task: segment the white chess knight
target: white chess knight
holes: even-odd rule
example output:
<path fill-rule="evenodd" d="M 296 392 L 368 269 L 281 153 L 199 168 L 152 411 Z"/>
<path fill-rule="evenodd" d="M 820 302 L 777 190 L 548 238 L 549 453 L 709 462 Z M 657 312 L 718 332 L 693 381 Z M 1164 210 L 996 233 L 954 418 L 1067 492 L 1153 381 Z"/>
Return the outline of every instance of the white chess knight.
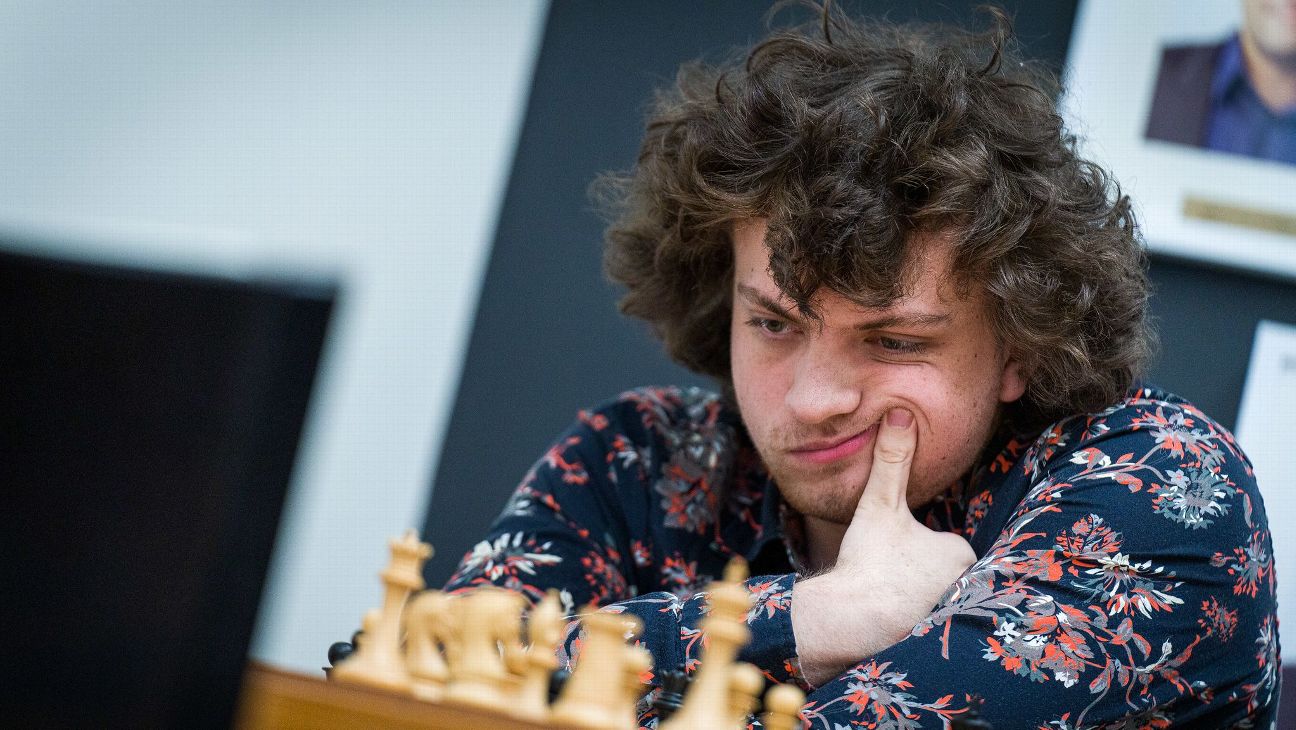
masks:
<path fill-rule="evenodd" d="M 428 701 L 438 701 L 443 697 L 445 688 L 451 678 L 446 656 L 457 654 L 456 629 L 452 604 L 456 599 L 440 591 L 429 590 L 418 593 L 410 600 L 405 609 L 404 619 L 406 639 L 406 665 L 411 678 L 413 696 Z"/>
<path fill-rule="evenodd" d="M 512 703 L 519 687 L 524 664 L 520 633 L 521 616 L 526 604 L 525 598 L 519 594 L 492 587 L 481 587 L 457 599 L 453 605 L 456 651 L 449 666 L 450 681 L 445 694 L 446 703 L 497 710 L 506 708 Z"/>

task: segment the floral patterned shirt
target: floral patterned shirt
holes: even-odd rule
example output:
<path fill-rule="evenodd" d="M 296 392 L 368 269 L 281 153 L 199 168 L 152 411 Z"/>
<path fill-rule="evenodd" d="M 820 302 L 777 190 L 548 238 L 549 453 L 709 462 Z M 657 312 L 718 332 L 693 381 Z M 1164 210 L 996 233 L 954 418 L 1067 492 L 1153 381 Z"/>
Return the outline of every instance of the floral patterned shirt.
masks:
<path fill-rule="evenodd" d="M 1250 464 L 1228 431 L 1175 395 L 1144 387 L 1100 413 L 1070 417 L 1029 438 L 1009 438 L 948 495 L 915 513 L 929 527 L 965 536 L 978 558 L 909 636 L 819 687 L 809 688 L 797 674 L 797 651 L 790 620 L 791 593 L 796 577 L 796 516 L 784 507 L 735 413 L 717 396 L 698 389 L 648 388 L 627 393 L 596 411 L 585 412 L 524 478 L 483 541 L 464 557 L 446 590 L 494 583 L 538 600 L 548 588 L 559 588 L 568 612 L 590 602 L 639 617 L 657 668 L 695 669 L 704 640 L 699 628 L 707 585 L 734 555 L 749 560 L 754 604 L 746 619 L 753 638 L 739 658 L 756 664 L 771 682 L 797 682 L 810 691 L 803 714 L 811 728 L 946 728 L 980 696 L 982 716 L 997 729 L 1271 727 L 1281 683 L 1271 538 Z M 652 710 L 645 710 L 640 724 L 655 728 Z"/>

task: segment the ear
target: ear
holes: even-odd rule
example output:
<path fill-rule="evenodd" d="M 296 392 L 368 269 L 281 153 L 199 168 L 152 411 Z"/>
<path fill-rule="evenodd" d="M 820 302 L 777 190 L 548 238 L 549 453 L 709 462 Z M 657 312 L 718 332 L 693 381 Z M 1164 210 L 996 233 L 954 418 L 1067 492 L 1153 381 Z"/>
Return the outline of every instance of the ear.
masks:
<path fill-rule="evenodd" d="M 1014 358 L 1009 357 L 1006 361 L 1002 370 L 999 397 L 1000 401 L 1006 403 L 1015 401 L 1022 397 L 1027 386 L 1028 379 L 1021 364 Z"/>

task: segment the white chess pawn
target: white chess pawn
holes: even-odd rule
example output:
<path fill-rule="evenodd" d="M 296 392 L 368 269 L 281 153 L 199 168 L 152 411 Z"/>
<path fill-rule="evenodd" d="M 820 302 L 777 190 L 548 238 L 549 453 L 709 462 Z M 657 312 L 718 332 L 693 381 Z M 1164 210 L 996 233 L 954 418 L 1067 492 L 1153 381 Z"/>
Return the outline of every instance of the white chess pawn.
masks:
<path fill-rule="evenodd" d="M 805 702 L 805 694 L 800 688 L 790 684 L 777 684 L 766 693 L 765 700 L 766 711 L 762 717 L 762 724 L 765 730 L 800 730 L 802 724 L 799 713 Z"/>
<path fill-rule="evenodd" d="M 532 609 L 527 624 L 529 644 L 526 654 L 525 668 L 513 714 L 517 717 L 534 721 L 541 721 L 549 715 L 549 691 L 550 679 L 558 664 L 556 653 L 566 623 L 563 614 L 558 593 L 551 589 L 542 600 Z"/>
<path fill-rule="evenodd" d="M 728 715 L 726 719 L 725 730 L 744 730 L 747 726 L 749 717 L 754 711 L 764 685 L 764 679 L 759 670 L 750 663 L 743 662 L 733 665 L 729 679 Z"/>

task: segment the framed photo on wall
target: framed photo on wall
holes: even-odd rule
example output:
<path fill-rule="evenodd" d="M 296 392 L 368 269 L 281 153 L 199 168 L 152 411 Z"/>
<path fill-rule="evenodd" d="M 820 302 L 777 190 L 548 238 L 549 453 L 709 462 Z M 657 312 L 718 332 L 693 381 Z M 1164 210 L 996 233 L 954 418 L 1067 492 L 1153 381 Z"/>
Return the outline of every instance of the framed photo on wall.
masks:
<path fill-rule="evenodd" d="M 1112 171 L 1134 203 L 1150 250 L 1296 278 L 1296 0 L 1081 0 L 1071 41 L 1062 109 L 1070 130 L 1078 136 L 1084 153 Z"/>

